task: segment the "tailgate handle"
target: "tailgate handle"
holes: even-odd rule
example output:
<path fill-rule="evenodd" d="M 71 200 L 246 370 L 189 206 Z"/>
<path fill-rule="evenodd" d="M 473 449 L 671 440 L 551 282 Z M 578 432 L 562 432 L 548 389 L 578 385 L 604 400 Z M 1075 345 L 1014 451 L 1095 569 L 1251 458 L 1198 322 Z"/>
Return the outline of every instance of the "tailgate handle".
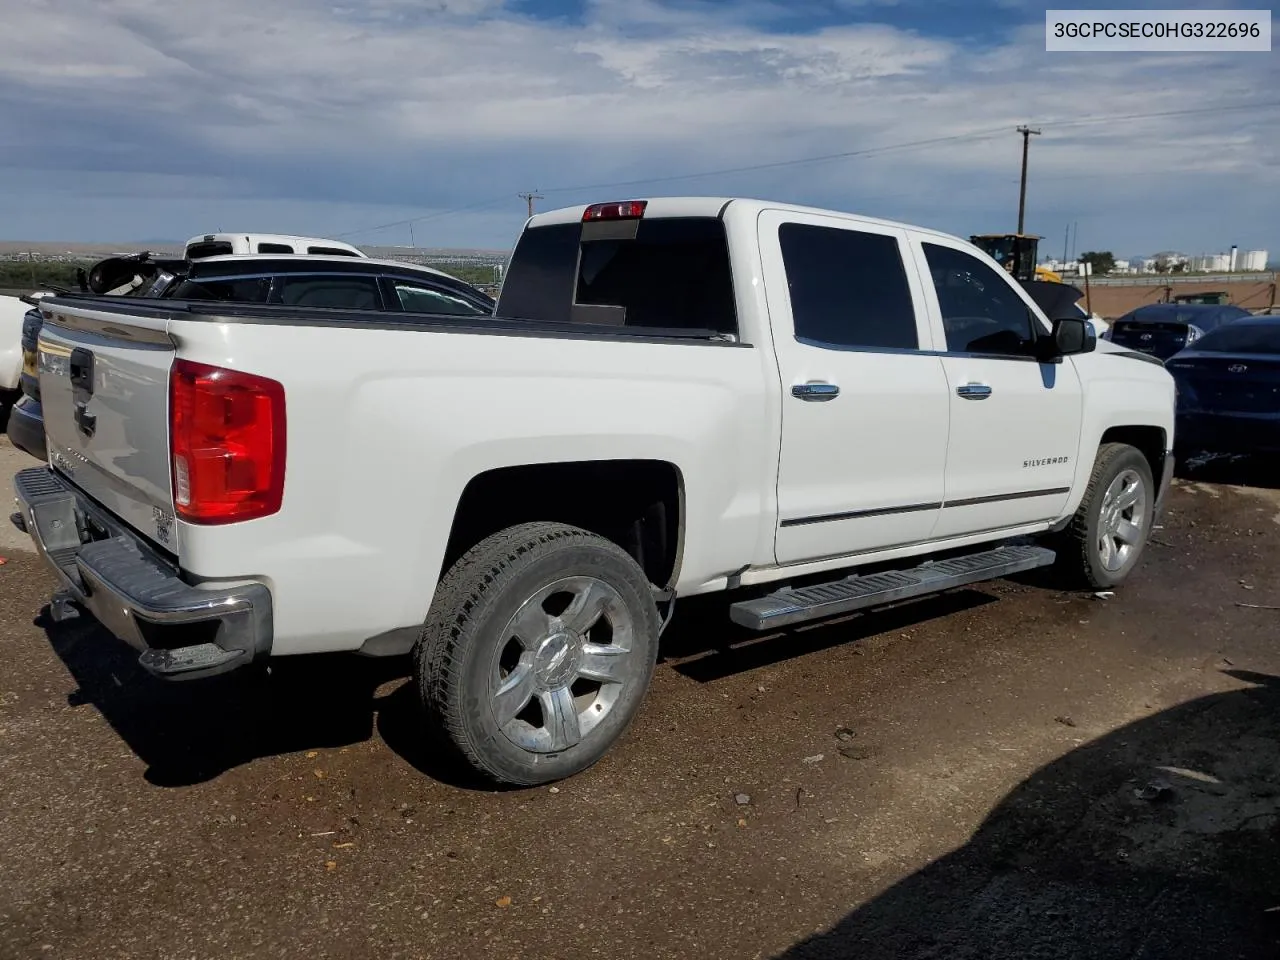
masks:
<path fill-rule="evenodd" d="M 76 403 L 74 409 L 74 419 L 79 430 L 87 437 L 91 438 L 94 434 L 96 430 L 96 415 L 87 413 L 85 403 Z"/>
<path fill-rule="evenodd" d="M 91 394 L 93 390 L 93 374 L 94 358 L 92 352 L 84 348 L 74 348 L 71 353 L 69 361 L 70 380 L 74 388 L 82 389 Z"/>

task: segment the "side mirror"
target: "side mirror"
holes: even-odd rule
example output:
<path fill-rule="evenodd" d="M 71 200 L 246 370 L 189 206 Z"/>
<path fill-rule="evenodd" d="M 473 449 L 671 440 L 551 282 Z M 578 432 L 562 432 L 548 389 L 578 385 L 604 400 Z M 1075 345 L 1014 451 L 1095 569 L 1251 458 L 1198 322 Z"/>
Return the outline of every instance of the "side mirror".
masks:
<path fill-rule="evenodd" d="M 1089 321 L 1079 317 L 1067 317 L 1054 320 L 1051 334 L 1042 340 L 1040 353 L 1042 362 L 1053 362 L 1062 357 L 1090 352 L 1096 348 L 1097 338 Z"/>

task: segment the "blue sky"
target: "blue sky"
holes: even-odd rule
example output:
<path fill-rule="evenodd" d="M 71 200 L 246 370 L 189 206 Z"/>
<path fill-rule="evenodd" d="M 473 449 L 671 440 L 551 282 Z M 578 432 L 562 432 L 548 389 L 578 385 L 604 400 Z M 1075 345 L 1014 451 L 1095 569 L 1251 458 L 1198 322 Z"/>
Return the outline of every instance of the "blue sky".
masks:
<path fill-rule="evenodd" d="M 417 245 L 508 248 L 524 221 L 523 190 L 541 191 L 540 208 L 631 196 L 688 194 L 755 196 L 863 212 L 966 234 L 1015 227 L 1021 123 L 1044 130 L 1032 143 L 1027 228 L 1047 236 L 1046 250 L 1060 254 L 1066 224 L 1078 223 L 1078 248 L 1132 253 L 1266 247 L 1280 259 L 1280 65 L 1276 54 L 1051 54 L 1044 51 L 1044 7 L 1017 0 L 789 0 L 224 0 L 190 9 L 156 0 L 0 0 L 0 125 L 10 135 L 0 140 L 0 239 L 83 241 L 180 239 L 213 229 L 319 234 L 370 244 L 408 244 L 410 217 Z M 740 170 L 794 159 L 853 153 L 821 162 Z"/>

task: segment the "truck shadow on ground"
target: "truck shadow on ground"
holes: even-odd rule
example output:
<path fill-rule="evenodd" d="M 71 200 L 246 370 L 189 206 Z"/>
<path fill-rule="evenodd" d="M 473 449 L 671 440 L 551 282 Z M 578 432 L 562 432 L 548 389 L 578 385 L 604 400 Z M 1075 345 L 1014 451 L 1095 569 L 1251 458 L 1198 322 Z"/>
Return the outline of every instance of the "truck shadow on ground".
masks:
<path fill-rule="evenodd" d="M 1249 960 L 1280 957 L 1280 678 L 1237 671 L 1225 671 L 1251 687 L 1197 699 L 1136 722 L 1078 748 L 1039 770 L 1004 798 L 964 846 L 887 889 L 829 930 L 802 942 L 781 956 L 785 960 L 856 957 L 860 960 L 992 960 L 1038 958 L 1077 960 L 1154 960 L 1215 957 Z"/>
<path fill-rule="evenodd" d="M 303 750 L 345 746 L 366 741 L 373 735 L 375 719 L 388 696 L 379 689 L 407 675 L 408 665 L 404 659 L 375 659 L 350 656 L 300 657 L 267 671 L 252 669 L 210 679 L 175 683 L 156 680 L 139 667 L 136 652 L 113 637 L 87 613 L 71 621 L 54 623 L 46 607 L 35 623 L 45 631 L 51 645 L 79 686 L 67 699 L 71 705 L 92 704 L 147 767 L 146 780 L 161 787 L 186 786 L 211 780 L 228 770 L 258 758 Z"/>
<path fill-rule="evenodd" d="M 158 786 L 174 787 L 206 782 L 235 767 L 262 757 L 363 743 L 377 732 L 390 749 L 427 776 L 462 789 L 494 789 L 443 757 L 427 738 L 408 657 L 372 658 L 341 654 L 286 658 L 274 662 L 271 671 L 251 669 L 212 679 L 174 683 L 156 680 L 138 666 L 136 652 L 107 633 L 89 614 L 61 623 L 52 622 L 47 606 L 35 620 L 79 686 L 68 699 L 72 705 L 92 704 L 147 767 L 146 780 Z M 724 597 L 686 600 L 664 638 L 660 663 L 702 682 L 709 682 L 995 601 L 976 590 L 963 590 L 846 620 L 822 623 L 804 630 L 764 636 L 731 626 Z"/>
<path fill-rule="evenodd" d="M 690 679 L 707 683 L 848 644 L 852 644 L 883 633 L 896 632 L 915 625 L 997 602 L 996 598 L 978 589 L 968 588 L 905 602 L 896 606 L 766 633 L 757 633 L 732 624 L 727 608 L 733 599 L 720 594 L 686 599 L 663 638 L 660 660 Z"/>

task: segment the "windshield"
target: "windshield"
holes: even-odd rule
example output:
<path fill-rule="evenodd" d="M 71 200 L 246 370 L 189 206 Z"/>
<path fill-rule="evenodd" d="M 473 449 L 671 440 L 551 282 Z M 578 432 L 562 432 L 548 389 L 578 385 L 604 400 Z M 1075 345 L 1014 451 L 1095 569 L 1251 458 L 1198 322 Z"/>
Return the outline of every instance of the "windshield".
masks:
<path fill-rule="evenodd" d="M 1233 324 L 1223 326 L 1211 333 L 1207 334 L 1195 344 L 1195 350 L 1202 352 L 1211 352 L 1253 354 L 1280 354 L 1280 320 L 1274 323 L 1258 324 Z"/>
<path fill-rule="evenodd" d="M 978 241 L 977 246 L 996 260 L 1002 264 L 1013 255 L 1013 237 L 1004 237 L 1002 238 L 985 238 Z"/>

